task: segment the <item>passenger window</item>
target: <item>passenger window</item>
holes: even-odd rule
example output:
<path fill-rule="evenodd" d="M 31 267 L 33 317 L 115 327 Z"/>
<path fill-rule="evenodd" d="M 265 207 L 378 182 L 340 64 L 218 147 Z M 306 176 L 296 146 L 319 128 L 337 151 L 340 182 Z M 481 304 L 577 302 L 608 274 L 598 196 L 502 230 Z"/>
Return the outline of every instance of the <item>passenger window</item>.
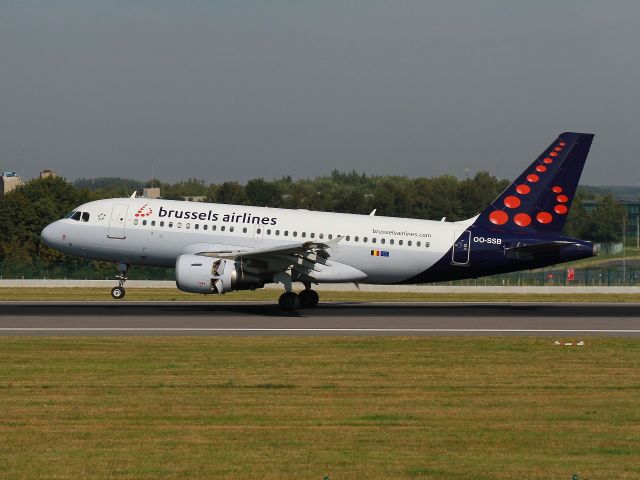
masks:
<path fill-rule="evenodd" d="M 403 245 L 403 240 L 401 240 L 403 239 L 399 240 L 398 244 L 399 242 L 399 245 Z"/>
<path fill-rule="evenodd" d="M 372 239 L 372 243 L 376 243 L 377 241 L 375 237 L 373 238 Z"/>
<path fill-rule="evenodd" d="M 350 241 L 350 236 L 346 236 L 346 241 Z"/>
<path fill-rule="evenodd" d="M 367 241 L 367 237 L 363 237 L 363 242 L 366 243 Z"/>
<path fill-rule="evenodd" d="M 190 223 L 186 223 L 185 225 L 187 229 L 190 229 Z"/>
<path fill-rule="evenodd" d="M 269 229 L 266 231 L 267 235 L 271 235 L 271 229 Z"/>
<path fill-rule="evenodd" d="M 230 226 L 229 231 L 232 232 L 234 231 L 234 226 Z"/>
<path fill-rule="evenodd" d="M 390 239 L 389 243 L 392 245 L 394 244 L 394 239 Z"/>
<path fill-rule="evenodd" d="M 217 227 L 216 225 L 212 225 L 212 226 L 211 230 L 214 231 L 216 231 Z"/>
<path fill-rule="evenodd" d="M 168 225 L 169 228 L 172 228 L 173 226 L 173 222 L 169 222 Z"/>
<path fill-rule="evenodd" d="M 294 231 L 293 233 L 293 237 L 297 237 L 297 231 Z"/>
<path fill-rule="evenodd" d="M 77 211 L 71 217 L 72 220 L 79 221 L 81 217 L 81 212 Z"/>
<path fill-rule="evenodd" d="M 328 238 L 330 241 L 333 237 L 333 235 L 331 234 L 330 235 L 329 233 Z"/>
<path fill-rule="evenodd" d="M 279 236 L 280 232 L 279 230 L 276 230 L 275 233 L 276 236 Z"/>
<path fill-rule="evenodd" d="M 181 228 L 182 227 L 182 223 L 180 222 L 177 223 L 177 228 Z"/>
<path fill-rule="evenodd" d="M 83 212 L 82 215 L 82 221 L 84 222 L 88 222 L 90 217 L 90 214 L 87 212 Z"/>
<path fill-rule="evenodd" d="M 208 230 L 208 225 L 206 224 L 203 225 L 203 230 Z"/>
<path fill-rule="evenodd" d="M 152 220 L 151 222 L 151 226 L 155 226 L 156 223 L 155 220 Z"/>
<path fill-rule="evenodd" d="M 306 232 L 302 232 L 301 235 L 302 238 L 306 238 Z"/>
<path fill-rule="evenodd" d="M 425 247 L 429 248 L 428 247 L 430 246 L 430 242 L 425 242 Z"/>
<path fill-rule="evenodd" d="M 284 231 L 284 236 L 288 236 L 288 231 Z"/>
<path fill-rule="evenodd" d="M 147 225 L 147 220 L 146 219 L 142 221 L 143 226 L 144 225 Z"/>
<path fill-rule="evenodd" d="M 225 231 L 225 226 L 221 226 L 221 230 L 220 228 L 221 231 Z"/>
<path fill-rule="evenodd" d="M 245 226 L 243 229 L 243 233 L 247 233 L 247 229 Z"/>
<path fill-rule="evenodd" d="M 324 238 L 324 234 L 322 233 L 319 234 L 319 239 L 323 239 Z"/>
<path fill-rule="evenodd" d="M 194 229 L 198 230 L 199 228 L 199 224 L 194 224 Z"/>
<path fill-rule="evenodd" d="M 412 246 L 412 242 L 410 239 L 407 243 L 408 246 Z"/>
<path fill-rule="evenodd" d="M 358 242 L 359 240 L 359 236 L 355 236 L 354 239 L 355 242 Z"/>
<path fill-rule="evenodd" d="M 315 238 L 315 233 L 310 233 L 310 237 L 313 238 Z"/>
<path fill-rule="evenodd" d="M 386 241 L 383 237 L 381 240 L 381 244 L 385 244 Z"/>
<path fill-rule="evenodd" d="M 134 219 L 133 223 L 134 225 L 138 225 L 138 219 Z"/>
<path fill-rule="evenodd" d="M 164 221 L 161 221 L 160 223 L 160 227 L 164 227 Z"/>
<path fill-rule="evenodd" d="M 256 228 L 256 232 L 259 236 L 260 235 L 262 231 L 259 227 L 257 230 Z"/>
<path fill-rule="evenodd" d="M 417 241 L 416 244 L 417 247 L 420 247 L 421 246 L 421 242 L 419 241 Z"/>

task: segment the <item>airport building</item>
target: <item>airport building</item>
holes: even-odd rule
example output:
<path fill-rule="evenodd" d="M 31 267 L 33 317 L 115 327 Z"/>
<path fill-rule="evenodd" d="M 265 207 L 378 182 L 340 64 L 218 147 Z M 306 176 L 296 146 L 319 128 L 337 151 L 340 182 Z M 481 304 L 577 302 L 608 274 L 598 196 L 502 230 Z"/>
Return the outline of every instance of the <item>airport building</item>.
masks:
<path fill-rule="evenodd" d="M 41 171 L 39 177 L 41 179 L 50 178 L 54 178 L 58 177 L 57 173 L 55 171 L 47 169 Z"/>
<path fill-rule="evenodd" d="M 156 199 L 160 198 L 160 188 L 156 187 L 152 187 L 154 188 L 144 188 L 143 191 L 142 197 L 145 198 L 152 199 Z"/>
<path fill-rule="evenodd" d="M 625 208 L 627 216 L 626 225 L 626 232 L 632 234 L 636 234 L 640 226 L 640 200 L 620 200 L 620 202 Z M 598 207 L 598 200 L 583 200 L 582 204 L 587 213 L 592 213 Z"/>
<path fill-rule="evenodd" d="M 1 181 L 2 185 L 0 194 L 3 195 L 8 193 L 23 184 L 22 178 L 17 175 L 15 171 L 4 171 L 2 174 Z"/>

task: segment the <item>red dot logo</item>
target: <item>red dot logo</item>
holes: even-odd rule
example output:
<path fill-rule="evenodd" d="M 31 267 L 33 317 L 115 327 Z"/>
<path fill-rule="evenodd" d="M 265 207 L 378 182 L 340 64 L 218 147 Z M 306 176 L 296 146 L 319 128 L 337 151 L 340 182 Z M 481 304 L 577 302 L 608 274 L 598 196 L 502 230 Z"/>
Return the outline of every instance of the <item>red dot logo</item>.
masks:
<path fill-rule="evenodd" d="M 561 142 L 558 144 L 562 147 L 563 147 L 567 144 L 565 142 Z"/>
<path fill-rule="evenodd" d="M 537 172 L 543 173 L 544 172 L 547 170 L 547 167 L 543 165 L 537 165 L 535 168 Z"/>
<path fill-rule="evenodd" d="M 555 147 L 554 150 L 558 152 L 562 150 L 562 148 L 560 147 Z"/>
<path fill-rule="evenodd" d="M 504 204 L 509 208 L 513 209 L 519 207 L 521 203 L 521 201 L 518 197 L 514 196 L 507 196 L 504 200 Z"/>
<path fill-rule="evenodd" d="M 552 215 L 550 213 L 546 212 L 542 211 L 544 212 L 540 212 L 536 215 L 536 219 L 539 223 L 543 224 L 547 224 L 550 223 L 553 219 Z"/>
<path fill-rule="evenodd" d="M 560 203 L 567 203 L 568 201 L 568 197 L 565 195 L 558 195 L 556 198 L 556 200 Z"/>
<path fill-rule="evenodd" d="M 552 189 L 553 192 L 556 193 L 560 193 L 564 190 L 559 186 L 553 186 Z"/>
<path fill-rule="evenodd" d="M 559 204 L 554 207 L 554 211 L 559 214 L 561 215 L 565 215 L 566 214 L 568 210 L 566 206 L 561 204 Z"/>
<path fill-rule="evenodd" d="M 535 183 L 539 181 L 539 176 L 535 174 L 530 174 L 527 176 L 527 180 L 532 183 Z"/>
<path fill-rule="evenodd" d="M 528 185 L 524 184 L 521 184 L 516 187 L 517 194 L 518 193 L 524 195 L 530 193 L 531 189 Z"/>
<path fill-rule="evenodd" d="M 525 227 L 531 224 L 531 218 L 528 214 L 522 213 L 520 213 L 516 215 L 515 214 L 514 221 L 518 226 Z"/>
<path fill-rule="evenodd" d="M 548 154 L 550 155 L 548 156 L 552 157 L 556 157 L 558 155 L 557 152 L 552 152 Z"/>
<path fill-rule="evenodd" d="M 508 216 L 505 212 L 498 210 L 496 210 L 489 215 L 490 222 L 496 225 L 501 225 L 505 224 L 508 220 Z"/>
<path fill-rule="evenodd" d="M 543 162 L 546 164 L 551 164 L 553 161 L 554 160 L 548 157 L 547 157 L 543 159 Z"/>

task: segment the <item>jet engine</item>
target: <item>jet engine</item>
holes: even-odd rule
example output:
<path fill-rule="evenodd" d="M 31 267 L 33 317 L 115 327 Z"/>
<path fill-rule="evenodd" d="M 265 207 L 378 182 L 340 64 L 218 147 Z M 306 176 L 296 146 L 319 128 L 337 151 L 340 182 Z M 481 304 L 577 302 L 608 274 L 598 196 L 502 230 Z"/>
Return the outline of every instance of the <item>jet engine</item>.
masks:
<path fill-rule="evenodd" d="M 264 281 L 257 275 L 244 271 L 241 262 L 232 260 L 188 254 L 177 257 L 175 274 L 177 288 L 190 293 L 213 294 L 221 294 L 235 290 L 243 290 L 260 288 L 264 286 Z"/>

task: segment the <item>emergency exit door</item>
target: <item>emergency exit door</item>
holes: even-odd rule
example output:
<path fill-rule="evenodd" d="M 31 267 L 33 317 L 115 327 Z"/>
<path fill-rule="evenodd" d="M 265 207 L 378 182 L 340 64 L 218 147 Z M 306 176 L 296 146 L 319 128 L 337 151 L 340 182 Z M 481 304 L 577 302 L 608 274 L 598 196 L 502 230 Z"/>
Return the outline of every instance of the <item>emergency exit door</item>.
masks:
<path fill-rule="evenodd" d="M 452 256 L 452 263 L 460 265 L 464 265 L 468 264 L 470 256 L 470 247 L 471 231 L 458 231 L 454 233 L 454 242 Z"/>

